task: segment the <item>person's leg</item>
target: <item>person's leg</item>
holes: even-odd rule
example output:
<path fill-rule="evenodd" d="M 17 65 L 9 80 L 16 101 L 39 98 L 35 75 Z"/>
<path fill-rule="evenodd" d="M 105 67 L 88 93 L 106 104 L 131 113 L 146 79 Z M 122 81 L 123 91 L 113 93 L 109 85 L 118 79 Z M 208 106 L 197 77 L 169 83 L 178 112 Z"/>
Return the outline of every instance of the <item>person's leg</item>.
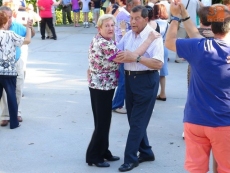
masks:
<path fill-rule="evenodd" d="M 124 106 L 125 94 L 125 83 L 124 68 L 124 64 L 122 64 L 124 63 L 120 64 L 119 68 L 119 72 L 118 87 L 117 87 L 115 95 L 113 99 L 112 108 L 114 110 L 118 108 L 122 108 Z"/>
<path fill-rule="evenodd" d="M 213 154 L 217 164 L 217 172 L 220 173 L 229 173 L 230 171 L 230 126 L 226 126 L 222 127 L 211 127 L 208 129 L 207 136 L 208 136 L 211 143 L 212 151 Z"/>
<path fill-rule="evenodd" d="M 184 28 L 181 27 L 180 26 L 177 34 L 177 38 L 184 38 L 188 35 L 187 34 Z M 183 58 L 184 57 L 178 57 L 178 56 L 176 53 L 175 62 L 178 63 L 185 61 Z"/>
<path fill-rule="evenodd" d="M 54 26 L 53 25 L 53 20 L 54 19 L 50 18 L 45 19 L 47 20 L 47 23 L 52 33 L 53 37 L 54 40 L 58 39 L 57 38 Z"/>
<path fill-rule="evenodd" d="M 168 54 L 168 50 L 164 45 L 164 63 L 160 71 L 160 94 L 157 96 L 157 100 L 166 101 L 166 95 L 165 91 L 166 81 L 166 77 L 164 77 L 168 75 L 168 60 L 167 62 Z"/>
<path fill-rule="evenodd" d="M 2 92 L 1 90 L 1 99 L 0 103 L 1 111 L 1 119 L 5 121 L 5 120 L 8 121 L 9 119 L 9 114 L 7 102 L 7 98 L 4 88 Z M 0 84 L 0 91 L 2 87 Z M 9 123 L 5 122 L 7 123 L 3 123 L 7 125 Z"/>
<path fill-rule="evenodd" d="M 46 28 L 45 28 L 47 36 L 46 38 L 48 39 L 52 37 L 52 33 L 47 24 L 46 23 Z"/>
<path fill-rule="evenodd" d="M 83 12 L 83 26 L 86 27 L 86 14 L 87 13 Z"/>
<path fill-rule="evenodd" d="M 86 27 L 89 28 L 88 16 L 88 12 L 86 12 Z"/>
<path fill-rule="evenodd" d="M 71 18 L 71 5 L 69 5 L 66 10 L 67 10 L 67 16 L 69 24 L 73 23 L 73 22 Z"/>
<path fill-rule="evenodd" d="M 8 107 L 9 111 L 10 119 L 10 128 L 13 129 L 19 127 L 19 124 L 17 116 L 18 112 L 18 108 L 16 96 L 16 91 L 15 93 L 16 87 L 16 76 L 14 77 L 9 77 L 4 79 L 4 86 L 3 86 L 6 92 L 7 96 Z"/>
<path fill-rule="evenodd" d="M 74 26 L 75 28 L 77 23 L 76 18 L 76 12 L 73 12 L 73 18 Z"/>
<path fill-rule="evenodd" d="M 80 12 L 75 13 L 77 14 L 77 20 L 76 18 L 77 21 L 78 26 L 79 24 L 80 16 Z"/>
<path fill-rule="evenodd" d="M 20 57 L 16 64 L 17 73 L 18 75 L 16 81 L 16 95 L 18 107 L 18 117 L 20 120 L 21 121 L 22 121 L 21 114 L 21 107 L 20 105 L 22 96 L 22 92 L 24 84 L 24 76 L 23 65 L 24 63 L 22 59 L 20 58 L 22 57 Z"/>
<path fill-rule="evenodd" d="M 45 33 L 46 19 L 45 18 L 41 18 L 40 29 L 41 37 L 44 41 L 45 37 Z"/>
<path fill-rule="evenodd" d="M 66 7 L 62 7 L 62 20 L 64 25 L 66 25 Z"/>
<path fill-rule="evenodd" d="M 217 170 L 217 163 L 213 155 L 213 173 L 218 173 Z"/>
<path fill-rule="evenodd" d="M 159 72 L 147 74 L 142 75 L 130 76 L 126 76 L 126 83 L 130 87 L 126 87 L 127 97 L 127 102 L 131 103 L 127 103 L 127 107 L 128 117 L 130 128 L 126 145 L 124 163 L 138 163 L 138 159 L 137 155 L 138 149 L 143 155 L 150 156 L 154 155 L 149 145 L 146 131 L 154 106 L 159 85 Z M 130 96 L 130 91 L 127 90 L 132 90 L 132 94 Z"/>
<path fill-rule="evenodd" d="M 210 139 L 206 136 L 205 130 L 205 126 L 197 125 L 189 123 L 184 123 L 185 142 L 186 146 L 186 150 L 185 167 L 186 170 L 191 173 L 207 173 L 209 169 L 209 159 L 210 155 L 211 147 Z"/>
<path fill-rule="evenodd" d="M 104 158 L 109 157 L 113 156 L 112 155 L 108 148 L 109 148 L 109 132 L 111 120 L 112 112 L 111 113 L 112 98 L 114 93 L 114 89 L 112 90 L 104 91 L 106 90 L 100 90 L 89 88 L 90 92 L 91 101 L 92 109 L 94 117 L 94 122 L 95 128 L 93 133 L 92 138 L 88 147 L 86 155 L 86 162 L 89 163 L 100 163 L 104 162 Z"/>
<path fill-rule="evenodd" d="M 97 7 L 94 11 L 94 15 L 95 23 L 95 27 L 97 27 L 98 17 L 99 19 L 100 13 L 100 9 L 98 8 Z"/>

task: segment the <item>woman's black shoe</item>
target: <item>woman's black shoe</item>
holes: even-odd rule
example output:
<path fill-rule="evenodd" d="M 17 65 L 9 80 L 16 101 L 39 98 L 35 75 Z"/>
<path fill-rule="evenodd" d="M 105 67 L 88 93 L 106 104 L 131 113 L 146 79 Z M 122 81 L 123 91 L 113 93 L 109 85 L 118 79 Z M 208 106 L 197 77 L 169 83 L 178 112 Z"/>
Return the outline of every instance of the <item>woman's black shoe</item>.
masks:
<path fill-rule="evenodd" d="M 93 166 L 94 165 L 98 167 L 110 167 L 110 164 L 106 162 L 101 162 L 103 163 L 88 163 L 89 166 Z"/>
<path fill-rule="evenodd" d="M 50 39 L 52 37 L 47 36 L 46 39 Z"/>
<path fill-rule="evenodd" d="M 112 156 L 108 158 L 104 158 L 108 161 L 116 161 L 121 159 L 117 156 Z"/>

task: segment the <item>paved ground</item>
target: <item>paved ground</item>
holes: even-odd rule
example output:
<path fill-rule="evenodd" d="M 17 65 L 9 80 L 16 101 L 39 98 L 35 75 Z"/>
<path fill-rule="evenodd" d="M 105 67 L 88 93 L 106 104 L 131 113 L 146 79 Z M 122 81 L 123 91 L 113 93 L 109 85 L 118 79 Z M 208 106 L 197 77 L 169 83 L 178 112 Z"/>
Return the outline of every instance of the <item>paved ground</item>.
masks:
<path fill-rule="evenodd" d="M 25 96 L 22 100 L 22 113 L 24 120 L 21 127 L 12 131 L 8 127 L 0 127 L 0 173 L 99 173 L 118 172 L 118 168 L 123 162 L 123 156 L 128 130 L 128 124 L 126 115 L 113 113 L 112 124 L 110 134 L 110 148 L 113 154 L 121 157 L 121 161 L 113 162 L 109 168 L 103 168 L 89 167 L 85 162 L 85 152 L 93 131 L 93 120 L 86 78 L 86 70 L 88 66 L 87 55 L 89 44 L 97 29 L 92 27 L 88 29 L 69 27 L 56 27 L 58 40 L 41 40 L 38 32 L 31 42 L 24 91 Z M 183 167 L 185 146 L 181 136 L 183 129 L 182 119 L 183 115 L 183 110 L 186 99 L 187 88 L 186 75 L 187 63 L 182 63 L 178 64 L 174 63 L 174 54 L 170 52 L 169 71 L 170 75 L 167 78 L 167 102 L 157 101 L 155 107 L 148 129 L 148 134 L 150 143 L 153 147 L 156 158 L 155 162 L 143 163 L 132 171 L 134 173 L 182 173 L 186 172 Z"/>

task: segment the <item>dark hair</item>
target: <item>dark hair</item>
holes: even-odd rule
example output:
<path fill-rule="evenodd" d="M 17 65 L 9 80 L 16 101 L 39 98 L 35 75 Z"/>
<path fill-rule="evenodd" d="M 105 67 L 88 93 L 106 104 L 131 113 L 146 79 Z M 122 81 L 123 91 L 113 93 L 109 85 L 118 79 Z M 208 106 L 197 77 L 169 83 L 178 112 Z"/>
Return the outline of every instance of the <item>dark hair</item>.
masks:
<path fill-rule="evenodd" d="M 212 22 L 211 25 L 212 32 L 215 34 L 225 35 L 226 34 L 230 31 L 230 14 L 229 16 L 225 18 L 223 22 Z"/>
<path fill-rule="evenodd" d="M 137 6 L 136 6 L 130 11 L 134 12 L 132 13 L 141 12 L 141 17 L 145 18 L 148 17 L 148 9 L 143 6 L 139 5 Z"/>
<path fill-rule="evenodd" d="M 205 7 L 201 7 L 198 12 L 198 14 L 200 18 L 200 22 L 205 26 L 210 26 L 211 24 L 211 22 L 208 22 L 207 17 L 209 12 L 210 6 L 203 6 Z"/>
<path fill-rule="evenodd" d="M 150 22 L 153 18 L 153 8 L 151 6 L 147 5 L 145 7 L 148 11 L 148 19 Z"/>
<path fill-rule="evenodd" d="M 111 14 L 114 14 L 119 7 L 120 6 L 116 3 L 112 6 L 112 10 Z"/>
<path fill-rule="evenodd" d="M 115 2 L 115 0 L 110 0 L 111 4 L 114 4 Z"/>
<path fill-rule="evenodd" d="M 166 8 L 164 4 L 155 4 L 153 8 L 153 18 L 156 19 L 160 19 L 158 18 L 165 20 L 169 19 L 168 18 L 168 13 Z"/>
<path fill-rule="evenodd" d="M 222 0 L 222 3 L 225 5 L 230 5 L 230 0 Z"/>
<path fill-rule="evenodd" d="M 7 15 L 4 11 L 0 11 L 0 27 L 2 28 L 4 24 L 6 24 L 8 21 L 8 16 Z"/>

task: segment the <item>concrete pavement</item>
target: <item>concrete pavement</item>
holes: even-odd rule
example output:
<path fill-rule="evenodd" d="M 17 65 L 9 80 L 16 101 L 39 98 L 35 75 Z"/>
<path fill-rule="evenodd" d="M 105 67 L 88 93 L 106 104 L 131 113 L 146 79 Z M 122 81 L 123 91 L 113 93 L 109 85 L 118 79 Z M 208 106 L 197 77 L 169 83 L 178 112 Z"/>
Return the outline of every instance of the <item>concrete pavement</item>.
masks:
<path fill-rule="evenodd" d="M 77 27 L 56 27 L 58 40 L 42 40 L 39 32 L 36 33 L 29 48 L 29 56 L 27 66 L 27 71 L 24 89 L 24 96 L 21 103 L 23 121 L 20 127 L 14 130 L 10 130 L 9 127 L 0 127 L 0 173 L 105 173 L 113 173 L 118 172 L 118 168 L 123 162 L 124 151 L 128 130 L 128 124 L 126 115 L 113 113 L 112 123 L 110 133 L 110 149 L 114 155 L 122 157 L 120 161 L 113 162 L 109 168 L 105 168 L 89 167 L 85 162 L 85 152 L 92 134 L 93 128 L 93 119 L 86 77 L 86 72 L 88 65 L 88 59 L 87 59 L 89 43 L 97 31 L 94 27 L 89 28 Z M 174 53 L 170 53 L 169 70 L 166 87 L 167 102 L 157 101 L 148 128 L 149 141 L 153 148 L 156 158 L 155 162 L 142 163 L 130 172 L 134 173 L 185 173 L 183 166 L 184 162 L 185 146 L 181 136 L 183 129 L 183 110 L 186 99 L 187 89 L 187 63 L 174 64 Z"/>

